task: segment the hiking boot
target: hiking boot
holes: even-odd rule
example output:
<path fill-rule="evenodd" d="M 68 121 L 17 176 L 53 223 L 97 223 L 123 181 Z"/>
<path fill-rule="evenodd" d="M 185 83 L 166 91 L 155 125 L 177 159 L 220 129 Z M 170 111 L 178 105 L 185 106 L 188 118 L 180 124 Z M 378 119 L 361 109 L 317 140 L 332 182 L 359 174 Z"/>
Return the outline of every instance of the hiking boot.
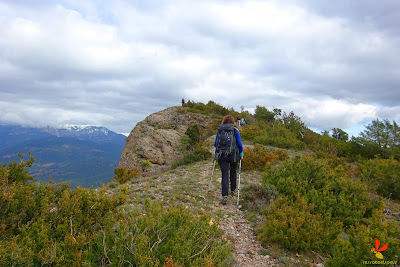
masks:
<path fill-rule="evenodd" d="M 234 190 L 230 192 L 230 195 L 233 196 L 236 194 L 236 190 Z"/>
<path fill-rule="evenodd" d="M 221 202 L 220 200 L 220 204 L 225 205 L 227 204 L 227 201 L 228 197 L 227 196 L 223 196 Z"/>

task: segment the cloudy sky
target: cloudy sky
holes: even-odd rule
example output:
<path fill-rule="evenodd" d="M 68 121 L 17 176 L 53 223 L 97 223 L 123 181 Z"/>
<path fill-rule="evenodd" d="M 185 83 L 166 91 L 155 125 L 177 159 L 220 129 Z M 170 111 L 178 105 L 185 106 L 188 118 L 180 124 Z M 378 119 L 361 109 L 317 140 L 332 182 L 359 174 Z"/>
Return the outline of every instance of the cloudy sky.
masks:
<path fill-rule="evenodd" d="M 182 98 L 207 103 L 209 99 L 239 111 L 241 105 L 252 112 L 257 104 L 271 109 L 275 107 L 287 112 L 294 111 L 311 129 L 326 130 L 341 128 L 356 135 L 375 118 L 400 121 L 400 0 L 330 1 L 312 0 L 230 1 L 185 0 L 164 1 L 120 0 L 109 1 L 101 0 L 0 0 L 0 122 L 36 126 L 70 124 L 84 124 L 104 126 L 116 132 L 127 133 L 140 121 L 150 114 L 180 103 Z"/>

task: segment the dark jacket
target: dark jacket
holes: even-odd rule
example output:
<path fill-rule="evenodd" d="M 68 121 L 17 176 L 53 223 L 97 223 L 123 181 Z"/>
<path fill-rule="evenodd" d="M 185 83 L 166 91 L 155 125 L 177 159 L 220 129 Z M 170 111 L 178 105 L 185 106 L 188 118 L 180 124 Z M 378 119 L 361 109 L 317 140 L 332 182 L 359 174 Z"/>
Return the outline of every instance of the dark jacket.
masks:
<path fill-rule="evenodd" d="M 235 132 L 236 142 L 238 146 L 239 150 L 239 156 L 242 157 L 243 155 L 243 147 L 240 134 L 239 130 L 236 128 L 235 127 Z M 214 144 L 214 147 L 216 147 L 217 137 L 218 137 L 218 133 L 217 133 Z"/>

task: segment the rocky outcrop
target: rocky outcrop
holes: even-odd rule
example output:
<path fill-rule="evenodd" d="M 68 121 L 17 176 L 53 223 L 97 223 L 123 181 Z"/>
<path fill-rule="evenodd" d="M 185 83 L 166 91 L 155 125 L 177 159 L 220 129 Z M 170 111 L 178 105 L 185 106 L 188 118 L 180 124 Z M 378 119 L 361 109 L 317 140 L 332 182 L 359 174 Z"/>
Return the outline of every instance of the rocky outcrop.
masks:
<path fill-rule="evenodd" d="M 129 169 L 137 168 L 145 175 L 152 175 L 164 172 L 170 169 L 173 161 L 183 153 L 180 150 L 181 144 L 180 140 L 190 125 L 197 124 L 204 132 L 212 124 L 218 122 L 221 118 L 214 118 L 196 113 L 188 112 L 187 108 L 177 107 L 171 107 L 161 111 L 150 115 L 136 125 L 134 129 L 130 132 L 123 150 L 119 164 L 119 167 L 123 167 Z"/>

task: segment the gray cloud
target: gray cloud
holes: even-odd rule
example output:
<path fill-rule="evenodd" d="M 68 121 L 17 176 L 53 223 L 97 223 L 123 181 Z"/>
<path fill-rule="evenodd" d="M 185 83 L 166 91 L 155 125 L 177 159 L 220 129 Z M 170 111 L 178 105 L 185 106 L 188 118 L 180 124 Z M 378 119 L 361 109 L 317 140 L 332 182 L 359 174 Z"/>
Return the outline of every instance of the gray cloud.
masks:
<path fill-rule="evenodd" d="M 35 125 L 84 124 L 102 125 L 119 132 L 129 132 L 136 123 L 152 113 L 173 105 L 179 105 L 182 97 L 205 102 L 212 100 L 240 111 L 241 104 L 250 110 L 257 105 L 280 108 L 287 112 L 294 111 L 311 127 L 327 130 L 337 127 L 346 128 L 378 118 L 400 119 L 400 61 L 397 56 L 400 46 L 399 30 L 400 6 L 397 0 L 380 2 L 365 0 L 362 5 L 342 0 L 332 3 L 310 0 L 258 1 L 116 1 L 99 4 L 94 1 L 61 0 L 56 3 L 52 1 L 2 1 L 0 7 L 0 122 Z"/>

